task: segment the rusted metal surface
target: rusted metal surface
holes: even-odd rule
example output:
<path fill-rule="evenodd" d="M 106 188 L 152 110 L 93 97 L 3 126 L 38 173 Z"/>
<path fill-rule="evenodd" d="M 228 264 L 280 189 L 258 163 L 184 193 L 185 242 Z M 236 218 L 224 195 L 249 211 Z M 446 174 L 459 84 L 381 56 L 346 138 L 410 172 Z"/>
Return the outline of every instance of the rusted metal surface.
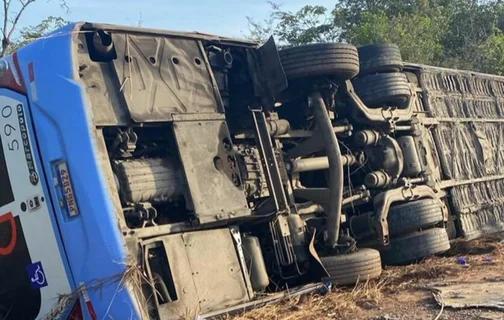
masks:
<path fill-rule="evenodd" d="M 125 102 L 132 119 L 137 122 L 167 121 L 171 120 L 171 115 L 181 113 L 215 113 L 222 109 L 221 101 L 219 101 L 217 85 L 211 75 L 210 66 L 197 40 L 169 38 L 151 37 L 144 35 L 136 35 L 116 33 L 112 35 L 116 52 L 119 58 L 113 61 L 113 69 L 116 74 L 122 98 Z"/>
<path fill-rule="evenodd" d="M 249 293 L 243 278 L 239 257 L 236 255 L 234 241 L 229 228 L 217 229 L 164 236 L 148 240 L 142 243 L 145 252 L 149 255 L 149 251 L 158 247 L 158 252 L 165 253 L 168 258 L 169 267 L 173 277 L 178 280 L 173 283 L 176 295 L 171 303 L 161 302 L 155 294 L 156 303 L 159 309 L 159 313 L 163 319 L 178 319 L 189 310 L 197 310 L 202 313 L 210 312 L 225 305 L 233 305 L 247 302 Z"/>
<path fill-rule="evenodd" d="M 420 67 L 420 83 L 423 90 L 423 102 L 430 117 L 420 120 L 432 126 L 433 137 L 436 142 L 445 181 L 441 182 L 441 187 L 451 187 L 450 193 L 455 213 L 460 219 L 461 229 L 466 238 L 474 238 L 485 232 L 492 232 L 504 230 L 504 151 L 502 147 L 504 140 L 504 78 L 469 72 L 429 67 Z"/>
<path fill-rule="evenodd" d="M 482 282 L 470 282 L 447 284 L 428 287 L 435 292 L 434 296 L 437 302 L 445 307 L 458 308 L 489 308 L 501 310 L 504 310 L 504 297 L 502 293 L 504 289 L 504 282 L 500 281 L 486 281 Z"/>
<path fill-rule="evenodd" d="M 201 223 L 205 223 L 237 218 L 238 217 L 250 215 L 250 211 L 243 191 L 243 187 L 237 166 L 236 160 L 230 152 L 224 142 L 231 140 L 224 120 L 209 120 L 207 121 L 183 121 L 174 123 L 173 129 L 184 174 L 187 181 L 191 207 L 194 211 L 195 218 Z"/>

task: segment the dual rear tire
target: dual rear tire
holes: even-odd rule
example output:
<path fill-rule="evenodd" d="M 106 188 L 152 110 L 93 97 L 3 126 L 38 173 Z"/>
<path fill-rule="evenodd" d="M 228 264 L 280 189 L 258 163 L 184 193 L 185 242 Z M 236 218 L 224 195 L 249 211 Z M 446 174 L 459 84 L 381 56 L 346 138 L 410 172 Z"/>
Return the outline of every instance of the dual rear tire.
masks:
<path fill-rule="evenodd" d="M 402 73 L 403 67 L 403 62 L 400 51 L 397 45 L 393 44 L 377 44 L 363 46 L 358 48 L 360 60 L 360 72 L 357 78 L 353 82 L 355 91 L 365 105 L 371 108 L 378 108 L 392 106 L 400 108 L 407 108 L 411 97 L 410 87 L 406 75 Z"/>
<path fill-rule="evenodd" d="M 413 233 L 393 239 L 392 238 L 389 248 L 380 252 L 384 264 L 389 265 L 399 265 L 417 262 L 427 257 L 446 252 L 450 249 L 450 243 L 447 231 L 443 228 L 433 228 L 427 230 Z"/>
<path fill-rule="evenodd" d="M 391 208 L 389 214 L 390 233 L 392 237 L 390 245 L 385 249 L 380 251 L 368 248 L 361 249 L 350 254 L 322 257 L 321 261 L 330 275 L 329 279 L 336 285 L 350 285 L 380 277 L 382 270 L 382 265 L 400 265 L 417 262 L 427 257 L 446 252 L 450 249 L 450 241 L 446 228 L 436 227 L 443 222 L 443 212 L 437 200 L 431 199 L 423 199 L 417 201 L 404 203 Z"/>
<path fill-rule="evenodd" d="M 355 91 L 365 105 L 371 108 L 379 108 L 387 106 L 395 106 L 399 108 L 406 108 L 411 97 L 410 87 L 406 76 L 402 73 L 403 63 L 399 48 L 393 44 L 370 45 L 357 48 L 351 44 L 333 43 L 319 43 L 287 48 L 279 51 L 280 59 L 285 73 L 289 81 L 295 82 L 300 80 L 324 78 L 328 78 L 339 83 L 352 79 Z"/>
<path fill-rule="evenodd" d="M 450 242 L 448 234 L 445 228 L 440 227 L 444 219 L 442 210 L 438 200 L 432 199 L 423 199 L 406 203 L 391 207 L 388 217 L 389 229 L 391 239 L 389 247 L 381 251 L 382 262 L 387 265 L 398 265 L 417 262 L 427 257 L 445 252 L 450 249 Z"/>

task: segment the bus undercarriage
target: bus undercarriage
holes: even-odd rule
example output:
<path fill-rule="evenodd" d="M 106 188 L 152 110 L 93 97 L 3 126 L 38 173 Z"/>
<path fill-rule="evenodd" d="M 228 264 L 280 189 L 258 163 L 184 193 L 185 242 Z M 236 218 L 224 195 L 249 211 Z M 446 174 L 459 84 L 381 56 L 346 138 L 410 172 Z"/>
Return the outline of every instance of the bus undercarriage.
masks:
<path fill-rule="evenodd" d="M 177 319 L 190 311 L 200 314 L 215 315 L 281 298 L 284 292 L 301 293 L 319 288 L 321 279 L 336 285 L 350 285 L 380 276 L 383 265 L 405 264 L 449 250 L 451 238 L 470 239 L 503 229 L 504 171 L 502 145 L 504 114 L 504 78 L 404 63 L 396 45 L 371 45 L 358 48 L 348 44 L 324 43 L 278 49 L 272 37 L 265 45 L 195 33 L 180 33 L 83 23 L 72 39 L 78 80 L 87 96 L 99 164 L 117 217 L 117 224 L 128 254 L 128 263 L 142 271 L 142 288 L 132 291 L 139 301 L 141 316 L 153 319 Z"/>
<path fill-rule="evenodd" d="M 403 64 L 396 45 L 379 45 L 357 48 L 344 44 L 316 44 L 278 50 L 272 38 L 259 49 L 253 44 L 194 37 L 153 35 L 103 28 L 89 35 L 81 54 L 81 79 L 89 89 L 96 86 L 109 93 L 106 102 L 98 94 L 91 98 L 99 144 L 110 161 L 104 161 L 116 201 L 123 235 L 154 286 L 147 286 L 145 296 L 152 296 L 153 316 L 177 315 L 190 307 L 205 313 L 251 301 L 264 295 L 326 278 L 338 286 L 380 276 L 382 264 L 403 264 L 450 249 L 449 237 L 470 236 L 488 228 L 500 229 L 502 224 L 484 222 L 503 217 L 486 200 L 487 189 L 502 190 L 498 162 L 503 160 L 501 153 L 491 153 L 492 143 L 499 144 L 500 120 L 486 120 L 501 116 L 502 80 L 483 79 L 470 74 Z M 478 205 L 468 188 L 478 190 Z"/>

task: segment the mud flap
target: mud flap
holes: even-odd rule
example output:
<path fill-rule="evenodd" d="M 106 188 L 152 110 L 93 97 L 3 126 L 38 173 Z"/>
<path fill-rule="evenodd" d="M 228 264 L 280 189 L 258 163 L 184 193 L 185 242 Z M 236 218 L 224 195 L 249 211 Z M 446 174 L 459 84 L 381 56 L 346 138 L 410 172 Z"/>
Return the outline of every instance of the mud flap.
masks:
<path fill-rule="evenodd" d="M 312 234 L 312 238 L 311 238 L 309 246 L 309 250 L 310 254 L 317 263 L 314 264 L 311 268 L 313 273 L 317 275 L 317 277 L 321 279 L 327 277 L 331 276 L 330 275 L 322 263 L 320 258 L 317 253 L 314 246 L 316 233 L 316 229 L 312 228 L 311 230 Z"/>
<path fill-rule="evenodd" d="M 258 50 L 247 50 L 247 59 L 253 83 L 255 97 L 260 99 L 264 108 L 273 108 L 275 101 L 275 97 L 282 92 L 288 87 L 288 81 L 282 66 L 277 47 L 273 37 L 270 37 L 267 42 L 262 45 Z"/>
<path fill-rule="evenodd" d="M 264 83 L 270 94 L 270 95 L 274 96 L 283 91 L 287 88 L 288 82 L 284 71 L 281 62 L 276 44 L 273 37 L 271 36 L 266 43 L 262 45 L 259 49 L 259 60 L 263 78 Z"/>

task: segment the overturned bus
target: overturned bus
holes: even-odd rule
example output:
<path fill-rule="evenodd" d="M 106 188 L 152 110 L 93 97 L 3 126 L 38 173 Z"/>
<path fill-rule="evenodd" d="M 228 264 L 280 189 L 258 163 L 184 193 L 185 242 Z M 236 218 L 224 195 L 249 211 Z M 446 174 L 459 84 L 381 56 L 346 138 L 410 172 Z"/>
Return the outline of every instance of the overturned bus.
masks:
<path fill-rule="evenodd" d="M 403 63 L 398 47 L 390 44 L 355 47 L 349 44 L 325 43 L 279 49 L 272 38 L 264 44 L 197 33 L 182 33 L 90 23 L 73 23 L 27 45 L 0 61 L 0 319 L 175 319 L 198 316 L 206 318 L 282 298 L 287 289 L 290 295 L 316 290 L 324 279 L 337 286 L 380 277 L 382 265 L 404 264 L 447 251 L 453 239 L 468 240 L 503 229 L 504 213 L 504 77 Z"/>

